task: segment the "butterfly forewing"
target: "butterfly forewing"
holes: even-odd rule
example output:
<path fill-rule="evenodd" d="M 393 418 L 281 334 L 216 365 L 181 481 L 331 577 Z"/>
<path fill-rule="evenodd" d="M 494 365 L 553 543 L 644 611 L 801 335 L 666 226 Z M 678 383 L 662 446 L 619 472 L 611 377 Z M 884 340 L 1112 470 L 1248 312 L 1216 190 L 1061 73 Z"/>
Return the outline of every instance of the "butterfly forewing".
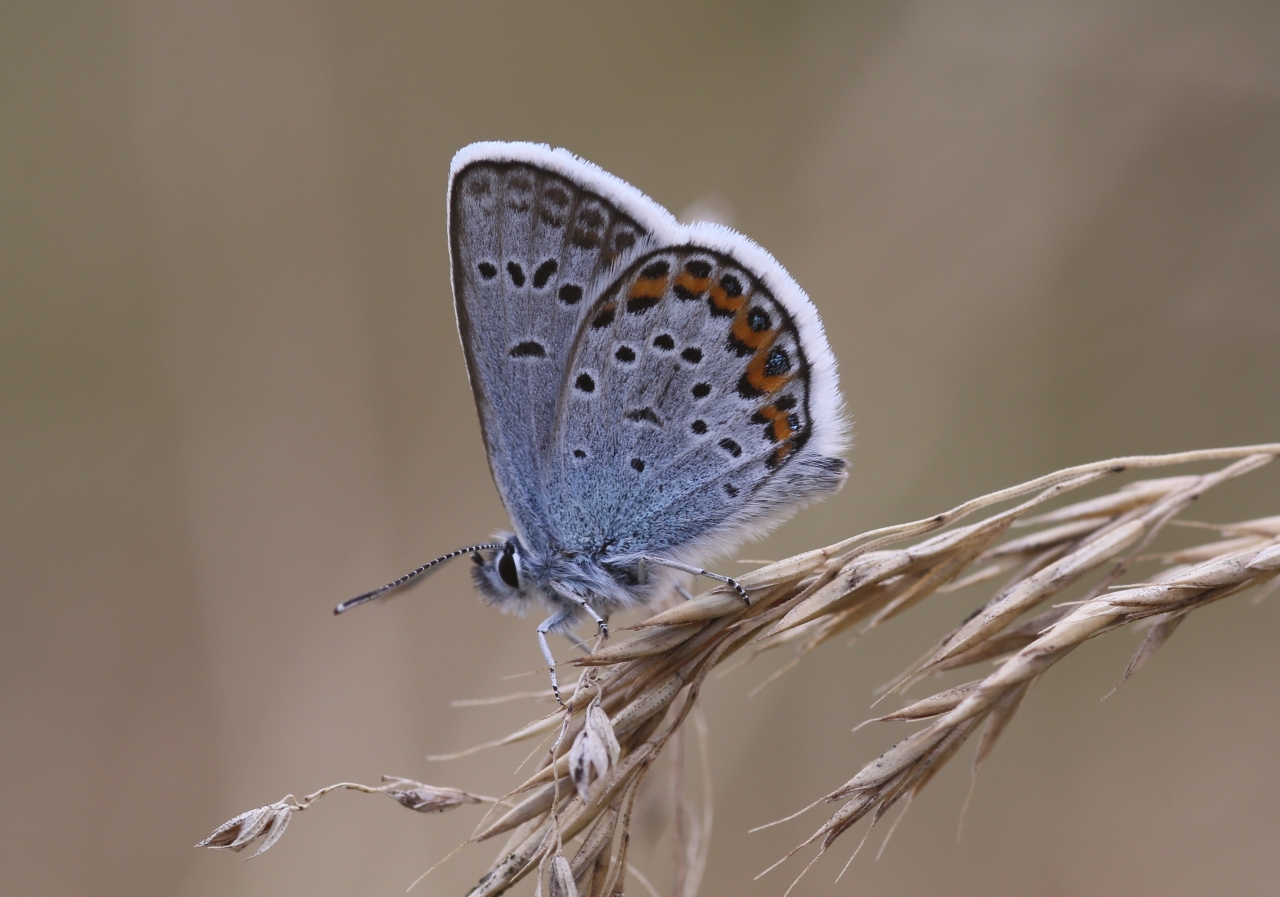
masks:
<path fill-rule="evenodd" d="M 450 192 L 450 236 L 455 298 L 459 325 L 493 476 L 520 536 L 533 547 L 545 547 L 546 500 L 540 486 L 551 440 L 554 412 L 574 334 L 604 285 L 613 280 L 620 265 L 648 244 L 648 232 L 633 218 L 577 181 L 529 162 L 480 159 L 456 170 Z"/>

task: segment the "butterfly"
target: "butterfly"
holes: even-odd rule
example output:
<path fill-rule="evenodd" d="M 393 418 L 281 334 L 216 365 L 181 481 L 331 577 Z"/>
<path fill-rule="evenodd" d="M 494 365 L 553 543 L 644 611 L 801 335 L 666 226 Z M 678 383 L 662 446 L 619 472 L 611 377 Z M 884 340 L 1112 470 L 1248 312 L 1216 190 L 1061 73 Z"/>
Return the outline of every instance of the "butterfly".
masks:
<path fill-rule="evenodd" d="M 606 637 L 609 614 L 670 592 L 676 571 L 710 577 L 750 597 L 738 582 L 699 565 L 767 531 L 805 504 L 839 490 L 846 476 L 847 421 L 840 396 L 836 366 L 815 307 L 787 272 L 764 248 L 730 228 L 706 222 L 683 224 L 639 190 L 568 151 L 534 143 L 483 142 L 464 147 L 452 160 L 448 198 L 449 240 L 457 321 L 491 472 L 515 531 L 444 555 L 381 587 L 338 605 L 336 613 L 381 596 L 457 556 L 472 555 L 474 584 L 487 603 L 519 612 L 539 603 L 551 614 L 536 629 L 557 700 L 559 691 L 547 633 L 570 633 L 583 618 L 593 619 Z"/>

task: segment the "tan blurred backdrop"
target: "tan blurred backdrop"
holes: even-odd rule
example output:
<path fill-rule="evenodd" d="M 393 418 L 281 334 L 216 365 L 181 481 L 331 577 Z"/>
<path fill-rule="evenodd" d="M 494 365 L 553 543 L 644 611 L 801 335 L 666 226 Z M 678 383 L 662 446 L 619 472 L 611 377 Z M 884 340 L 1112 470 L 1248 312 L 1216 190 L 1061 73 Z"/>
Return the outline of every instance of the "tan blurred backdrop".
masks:
<path fill-rule="evenodd" d="M 512 784 L 521 748 L 442 765 L 423 760 L 500 734 L 527 719 L 528 707 L 450 709 L 449 699 L 501 694 L 539 680 L 501 678 L 539 665 L 531 624 L 481 607 L 461 563 L 405 597 L 334 620 L 332 604 L 506 523 L 483 454 L 451 310 L 443 206 L 450 155 L 473 139 L 530 139 L 570 147 L 678 211 L 700 200 L 732 206 L 737 226 L 772 250 L 808 290 L 824 317 L 858 427 L 849 485 L 746 554 L 771 558 L 918 515 L 1060 466 L 1104 457 L 1280 439 L 1280 8 L 1273 3 L 848 3 L 738 4 L 137 2 L 5 4 L 0 14 L 0 802 L 0 893 L 16 895 L 393 895 L 465 837 L 478 814 L 420 817 L 385 800 L 338 794 L 298 819 L 275 850 L 250 862 L 189 846 L 238 811 L 337 781 L 393 773 L 496 794 Z M 1103 704 L 1137 640 L 1111 635 L 1052 671 L 987 764 L 959 846 L 954 833 L 967 784 L 963 759 L 923 795 L 879 862 L 870 850 L 832 887 L 856 834 L 811 873 L 796 894 L 1272 894 L 1280 891 L 1280 604 L 1229 601 L 1196 617 L 1140 676 Z M 902 732 L 849 728 L 866 716 L 872 692 L 972 607 L 938 600 L 849 649 L 833 644 L 753 701 L 745 697 L 780 657 L 718 679 L 707 692 L 718 815 L 704 895 L 780 894 L 798 865 L 754 883 L 751 876 L 811 831 L 817 816 L 751 836 L 746 829 L 789 812 L 843 781 Z M 1197 513 L 1224 520 L 1280 512 L 1280 472 L 1234 484 Z M 457 896 L 482 872 L 495 846 L 455 858 L 413 892 Z M 640 866 L 669 894 L 658 807 L 641 820 Z"/>

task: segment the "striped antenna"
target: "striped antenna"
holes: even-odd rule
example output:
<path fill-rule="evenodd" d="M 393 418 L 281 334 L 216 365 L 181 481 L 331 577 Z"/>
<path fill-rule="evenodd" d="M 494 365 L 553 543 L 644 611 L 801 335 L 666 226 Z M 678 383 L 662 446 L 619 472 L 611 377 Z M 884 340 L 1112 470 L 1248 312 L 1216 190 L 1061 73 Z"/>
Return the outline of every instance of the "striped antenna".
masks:
<path fill-rule="evenodd" d="M 335 615 L 343 613 L 353 608 L 378 598 L 410 582 L 441 564 L 457 557 L 483 550 L 501 550 L 505 545 L 493 543 L 484 543 L 458 549 L 437 558 L 379 588 L 347 600 L 337 605 L 334 610 Z"/>

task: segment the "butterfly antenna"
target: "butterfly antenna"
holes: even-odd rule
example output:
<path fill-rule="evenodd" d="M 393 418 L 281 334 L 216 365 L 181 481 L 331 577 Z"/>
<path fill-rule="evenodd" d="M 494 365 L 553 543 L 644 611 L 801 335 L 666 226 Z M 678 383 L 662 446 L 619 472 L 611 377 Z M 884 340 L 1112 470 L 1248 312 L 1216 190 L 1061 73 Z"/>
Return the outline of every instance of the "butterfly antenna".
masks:
<path fill-rule="evenodd" d="M 353 608 L 378 598 L 410 582 L 441 564 L 460 556 L 483 550 L 502 550 L 503 544 L 485 543 L 461 548 L 439 557 L 423 565 L 379 588 L 362 594 L 338 604 L 334 610 L 335 615 L 343 613 Z"/>

